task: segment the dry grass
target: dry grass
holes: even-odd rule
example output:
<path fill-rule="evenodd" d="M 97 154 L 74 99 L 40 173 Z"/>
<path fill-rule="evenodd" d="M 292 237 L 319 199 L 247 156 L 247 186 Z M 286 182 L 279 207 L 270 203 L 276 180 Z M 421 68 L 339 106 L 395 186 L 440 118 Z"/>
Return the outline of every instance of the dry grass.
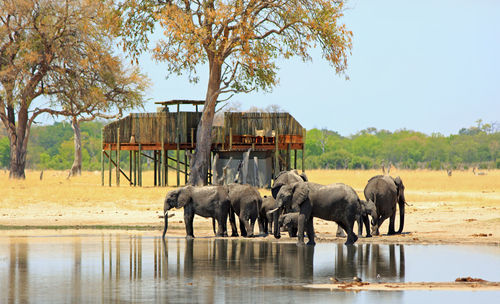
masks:
<path fill-rule="evenodd" d="M 43 180 L 39 180 L 40 172 L 28 170 L 26 180 L 17 181 L 8 179 L 8 172 L 0 171 L 0 235 L 24 235 L 26 226 L 35 229 L 53 227 L 57 229 L 79 229 L 86 227 L 87 231 L 96 231 L 101 234 L 103 229 L 150 229 L 151 233 L 159 233 L 163 224 L 162 213 L 165 194 L 172 188 L 153 187 L 153 172 L 145 172 L 143 180 L 144 187 L 130 187 L 123 178 L 121 187 L 101 186 L 100 172 L 85 172 L 79 177 L 66 179 L 67 173 L 60 171 L 45 171 Z M 500 244 L 500 170 L 487 171 L 487 175 L 476 176 L 471 172 L 454 172 L 452 178 L 442 171 L 397 171 L 393 169 L 390 175 L 402 177 L 406 187 L 406 198 L 410 205 L 406 210 L 405 230 L 411 233 L 403 235 L 360 240 L 359 242 L 468 243 Z M 342 182 L 352 186 L 363 199 L 362 192 L 369 178 L 381 172 L 373 170 L 311 170 L 307 172 L 311 181 L 323 184 Z M 325 221 L 318 219 L 315 223 L 319 241 L 335 240 L 336 225 L 332 222 Z M 180 236 L 184 235 L 183 211 L 178 209 L 171 211 L 174 215 L 169 224 L 169 234 Z M 209 219 L 198 217 L 195 222 L 197 235 L 212 236 L 211 223 Z M 169 182 L 173 184 L 176 180 L 175 173 L 170 171 Z M 260 189 L 261 195 L 270 194 L 269 189 Z M 388 223 L 383 223 L 382 232 L 387 228 Z M 104 183 L 108 183 L 107 173 Z"/>
<path fill-rule="evenodd" d="M 79 177 L 66 179 L 66 172 L 60 171 L 45 171 L 43 180 L 39 179 L 40 171 L 26 171 L 27 180 L 9 180 L 7 171 L 0 171 L 0 178 L 0 208 L 4 207 L 13 208 L 42 203 L 52 205 L 61 205 L 75 207 L 88 207 L 97 205 L 105 207 L 112 207 L 133 210 L 145 210 L 149 208 L 161 208 L 164 196 L 170 188 L 153 187 L 153 175 L 151 171 L 145 172 L 143 178 L 144 187 L 130 187 L 122 176 L 120 188 L 115 186 L 115 178 L 113 174 L 113 187 L 101 187 L 101 177 L 99 172 L 85 172 Z M 407 201 L 411 203 L 417 202 L 424 203 L 479 203 L 483 205 L 493 205 L 500 206 L 500 170 L 488 171 L 486 175 L 476 176 L 470 171 L 456 171 L 451 178 L 443 171 L 433 171 L 421 170 L 413 171 L 392 169 L 391 176 L 400 175 L 405 184 Z M 362 192 L 369 178 L 380 173 L 379 170 L 311 170 L 307 172 L 310 181 L 325 184 L 340 182 L 350 185 L 363 197 Z M 169 178 L 170 183 L 174 183 L 176 179 L 175 173 L 170 171 Z M 271 193 L 266 189 L 261 189 L 262 195 Z M 108 177 L 106 173 L 104 184 L 108 185 Z M 181 173 L 181 182 L 185 179 Z"/>
<path fill-rule="evenodd" d="M 495 170 L 487 171 L 485 175 L 475 175 L 470 171 L 455 171 L 450 178 L 445 171 L 415 170 L 401 170 L 391 169 L 391 176 L 400 176 L 405 184 L 405 193 L 407 201 L 411 203 L 414 202 L 426 203 L 430 202 L 439 203 L 478 203 L 489 206 L 500 206 L 500 170 Z M 310 180 L 322 184 L 326 184 L 340 182 L 350 185 L 363 197 L 362 192 L 369 178 L 373 176 L 381 173 L 380 170 L 313 170 L 306 172 Z"/>

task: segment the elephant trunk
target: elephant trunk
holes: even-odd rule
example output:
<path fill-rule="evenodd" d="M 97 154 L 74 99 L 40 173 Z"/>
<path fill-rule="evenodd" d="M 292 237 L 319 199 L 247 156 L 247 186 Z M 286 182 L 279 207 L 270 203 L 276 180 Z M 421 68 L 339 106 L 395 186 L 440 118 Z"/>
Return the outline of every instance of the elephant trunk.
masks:
<path fill-rule="evenodd" d="M 400 221 L 400 225 L 399 228 L 398 233 L 402 233 L 404 225 L 405 211 L 405 203 L 407 202 L 399 200 Z"/>
<path fill-rule="evenodd" d="M 164 228 L 162 236 L 162 238 L 165 238 L 165 235 L 167 231 L 168 227 L 168 211 L 169 210 L 165 211 L 164 216 Z"/>

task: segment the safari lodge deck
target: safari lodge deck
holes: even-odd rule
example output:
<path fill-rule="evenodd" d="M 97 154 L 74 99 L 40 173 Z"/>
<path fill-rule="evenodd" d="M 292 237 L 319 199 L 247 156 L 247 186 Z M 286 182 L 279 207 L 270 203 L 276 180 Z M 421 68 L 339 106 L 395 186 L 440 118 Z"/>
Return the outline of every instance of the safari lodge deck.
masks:
<path fill-rule="evenodd" d="M 198 111 L 198 106 L 203 105 L 203 101 L 174 100 L 165 102 L 156 102 L 162 106 L 157 113 L 135 113 L 105 125 L 102 130 L 102 164 L 101 169 L 102 185 L 105 185 L 105 171 L 109 171 L 107 184 L 112 185 L 112 178 L 114 174 L 116 185 L 120 185 L 120 176 L 124 177 L 131 186 L 142 186 L 142 172 L 146 158 L 154 170 L 154 186 L 169 186 L 168 169 L 176 171 L 176 186 L 181 185 L 181 174 L 187 184 L 189 173 L 189 156 L 196 148 L 196 132 L 202 113 Z M 212 134 L 211 156 L 207 183 L 215 183 L 216 171 L 219 171 L 219 177 L 226 170 L 233 158 L 237 161 L 231 167 L 241 167 L 237 160 L 244 161 L 244 152 L 250 152 L 257 168 L 251 175 L 260 176 L 260 185 L 270 184 L 270 180 L 281 170 L 297 168 L 298 152 L 301 152 L 301 168 L 304 168 L 304 155 L 305 129 L 288 113 L 267 113 L 225 112 L 223 126 L 213 126 Z M 180 105 L 196 105 L 196 112 L 180 111 Z M 215 162 L 219 159 L 223 160 L 226 154 L 226 167 L 217 166 Z M 167 106 L 176 106 L 177 112 L 170 112 Z M 105 170 L 107 161 L 109 170 Z M 128 157 L 122 155 L 128 153 Z M 248 154 L 246 160 L 248 164 Z"/>

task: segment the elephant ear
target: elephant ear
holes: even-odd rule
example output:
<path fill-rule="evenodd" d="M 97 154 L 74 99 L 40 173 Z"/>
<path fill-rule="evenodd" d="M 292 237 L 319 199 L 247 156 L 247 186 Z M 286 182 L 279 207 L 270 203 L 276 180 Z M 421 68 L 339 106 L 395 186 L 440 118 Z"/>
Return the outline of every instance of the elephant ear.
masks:
<path fill-rule="evenodd" d="M 183 207 L 191 201 L 192 187 L 190 186 L 189 186 L 179 189 L 179 193 L 177 199 L 178 204 L 178 208 L 182 208 Z"/>
<path fill-rule="evenodd" d="M 307 176 L 305 172 L 304 172 L 300 174 L 300 177 L 304 180 L 302 181 L 308 182 L 308 180 Z"/>
<path fill-rule="evenodd" d="M 296 183 L 293 187 L 292 208 L 296 209 L 300 208 L 300 205 L 309 198 L 309 189 L 307 184 L 302 182 L 298 182 L 300 183 Z"/>

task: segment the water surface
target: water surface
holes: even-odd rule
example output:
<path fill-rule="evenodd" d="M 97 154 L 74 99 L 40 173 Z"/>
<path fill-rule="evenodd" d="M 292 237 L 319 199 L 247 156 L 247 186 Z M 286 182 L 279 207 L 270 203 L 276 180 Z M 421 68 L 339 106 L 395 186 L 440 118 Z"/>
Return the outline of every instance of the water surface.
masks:
<path fill-rule="evenodd" d="M 164 242 L 158 237 L 120 235 L 48 237 L 0 237 L 0 303 L 158 302 L 177 303 L 218 303 L 227 302 L 260 303 L 264 301 L 292 303 L 311 302 L 320 303 L 341 300 L 353 303 L 369 301 L 410 302 L 440 302 L 444 299 L 457 302 L 480 301 L 500 296 L 500 292 L 438 291 L 364 292 L 359 293 L 313 290 L 302 289 L 305 284 L 330 282 L 330 278 L 349 280 L 356 276 L 370 282 L 453 281 L 458 277 L 469 276 L 482 278 L 491 281 L 500 281 L 500 247 L 484 246 L 412 245 L 393 245 L 359 244 L 347 247 L 340 243 L 319 243 L 315 246 L 298 247 L 293 243 L 281 243 L 252 239 L 230 239 L 199 238 L 189 241 L 182 238 L 167 238 Z"/>

